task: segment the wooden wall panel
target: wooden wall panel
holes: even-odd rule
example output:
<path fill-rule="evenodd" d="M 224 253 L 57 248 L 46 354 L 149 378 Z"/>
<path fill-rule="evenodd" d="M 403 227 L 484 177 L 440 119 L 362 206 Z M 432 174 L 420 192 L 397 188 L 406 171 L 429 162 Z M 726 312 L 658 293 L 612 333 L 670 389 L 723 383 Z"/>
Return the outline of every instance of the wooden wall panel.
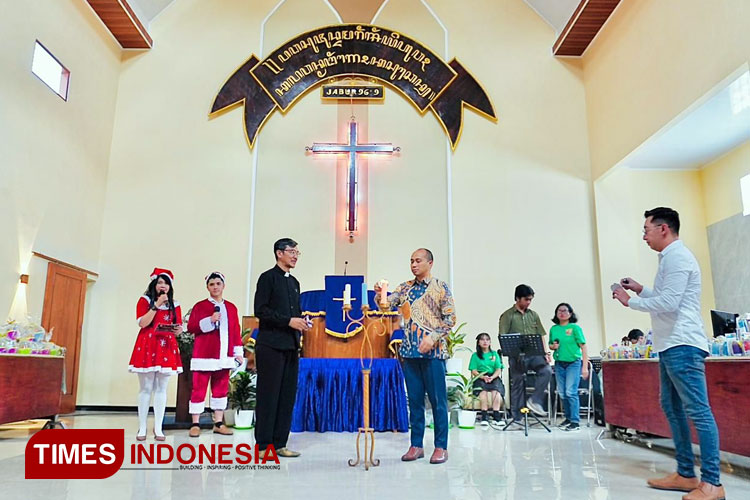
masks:
<path fill-rule="evenodd" d="M 89 4 L 96 13 L 112 33 L 123 48 L 134 49 L 148 49 L 152 47 L 153 42 L 146 30 L 129 5 L 126 0 L 87 0 Z"/>
<path fill-rule="evenodd" d="M 617 6 L 621 0 L 582 0 L 553 46 L 553 53 L 557 56 L 581 56 L 588 47 Z"/>

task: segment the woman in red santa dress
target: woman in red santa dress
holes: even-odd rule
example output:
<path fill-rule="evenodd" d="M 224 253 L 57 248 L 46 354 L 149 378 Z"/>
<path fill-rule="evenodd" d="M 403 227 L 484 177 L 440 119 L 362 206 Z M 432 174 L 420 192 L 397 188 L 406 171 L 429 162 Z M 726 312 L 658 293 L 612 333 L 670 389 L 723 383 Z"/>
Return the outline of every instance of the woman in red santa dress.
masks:
<path fill-rule="evenodd" d="M 191 397 L 189 407 L 192 418 L 192 423 L 189 433 L 189 437 L 200 437 L 199 418 L 204 409 L 206 394 L 209 383 L 211 387 L 210 406 L 214 412 L 214 433 L 231 435 L 232 431 L 223 424 L 223 415 L 227 405 L 227 397 L 229 386 L 229 371 L 243 362 L 243 347 L 241 338 L 238 311 L 236 306 L 223 298 L 225 279 L 222 273 L 215 271 L 206 276 L 206 284 L 210 297 L 195 304 L 190 315 L 188 323 L 188 331 L 195 334 L 195 338 L 191 368 L 193 376 Z"/>
<path fill-rule="evenodd" d="M 136 309 L 137 322 L 140 329 L 129 363 L 129 371 L 138 374 L 140 386 L 138 397 L 138 406 L 139 428 L 135 439 L 142 441 L 146 439 L 147 427 L 147 419 L 152 392 L 154 397 L 154 436 L 157 441 L 165 441 L 165 436 L 162 427 L 166 405 L 169 376 L 183 372 L 179 349 L 175 335 L 181 331 L 182 316 L 180 306 L 173 298 L 173 284 L 174 276 L 170 270 L 155 268 L 151 274 L 151 281 L 143 296 L 138 301 Z"/>

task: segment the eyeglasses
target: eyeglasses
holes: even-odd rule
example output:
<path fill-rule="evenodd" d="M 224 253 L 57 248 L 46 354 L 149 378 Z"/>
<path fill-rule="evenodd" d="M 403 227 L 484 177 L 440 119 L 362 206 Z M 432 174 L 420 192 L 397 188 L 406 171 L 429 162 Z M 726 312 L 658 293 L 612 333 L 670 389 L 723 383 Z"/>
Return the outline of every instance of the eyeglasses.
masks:
<path fill-rule="evenodd" d="M 286 249 L 283 251 L 294 257 L 298 257 L 302 255 L 303 254 L 299 251 L 295 249 Z"/>
<path fill-rule="evenodd" d="M 650 231 L 654 229 L 659 228 L 665 224 L 659 224 L 651 227 L 645 228 L 642 231 L 643 235 L 645 235 Z"/>

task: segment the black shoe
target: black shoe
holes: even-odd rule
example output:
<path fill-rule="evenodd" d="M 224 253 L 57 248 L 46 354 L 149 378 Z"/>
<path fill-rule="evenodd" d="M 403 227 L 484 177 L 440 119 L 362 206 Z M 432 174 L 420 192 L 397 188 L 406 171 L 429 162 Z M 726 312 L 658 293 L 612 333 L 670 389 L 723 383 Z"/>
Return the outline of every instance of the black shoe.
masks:
<path fill-rule="evenodd" d="M 580 427 L 579 423 L 572 422 L 566 427 L 562 429 L 565 431 L 571 432 L 574 431 L 580 431 Z"/>
<path fill-rule="evenodd" d="M 563 429 L 572 423 L 566 418 L 561 422 L 561 423 L 557 425 L 557 427 Z"/>
<path fill-rule="evenodd" d="M 492 416 L 492 417 L 495 422 L 499 422 L 503 421 L 503 420 L 501 412 L 497 411 L 493 411 Z"/>
<path fill-rule="evenodd" d="M 481 411 L 480 416 L 480 425 L 487 426 L 489 425 L 488 416 L 486 411 Z"/>

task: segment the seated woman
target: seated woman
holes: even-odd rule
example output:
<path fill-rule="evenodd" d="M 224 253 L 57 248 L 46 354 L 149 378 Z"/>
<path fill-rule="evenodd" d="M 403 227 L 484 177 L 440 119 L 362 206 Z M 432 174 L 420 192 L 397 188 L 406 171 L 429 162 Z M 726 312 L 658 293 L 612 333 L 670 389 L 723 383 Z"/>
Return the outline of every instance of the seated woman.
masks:
<path fill-rule="evenodd" d="M 504 402 L 505 389 L 501 377 L 501 371 L 504 366 L 498 352 L 491 350 L 491 340 L 488 333 L 480 333 L 476 338 L 476 352 L 472 355 L 469 366 L 472 377 L 482 375 L 474 382 L 475 392 L 479 393 L 481 409 L 481 421 L 482 425 L 488 425 L 488 409 L 492 406 L 494 420 L 498 422 L 502 420 L 499 409 Z"/>

